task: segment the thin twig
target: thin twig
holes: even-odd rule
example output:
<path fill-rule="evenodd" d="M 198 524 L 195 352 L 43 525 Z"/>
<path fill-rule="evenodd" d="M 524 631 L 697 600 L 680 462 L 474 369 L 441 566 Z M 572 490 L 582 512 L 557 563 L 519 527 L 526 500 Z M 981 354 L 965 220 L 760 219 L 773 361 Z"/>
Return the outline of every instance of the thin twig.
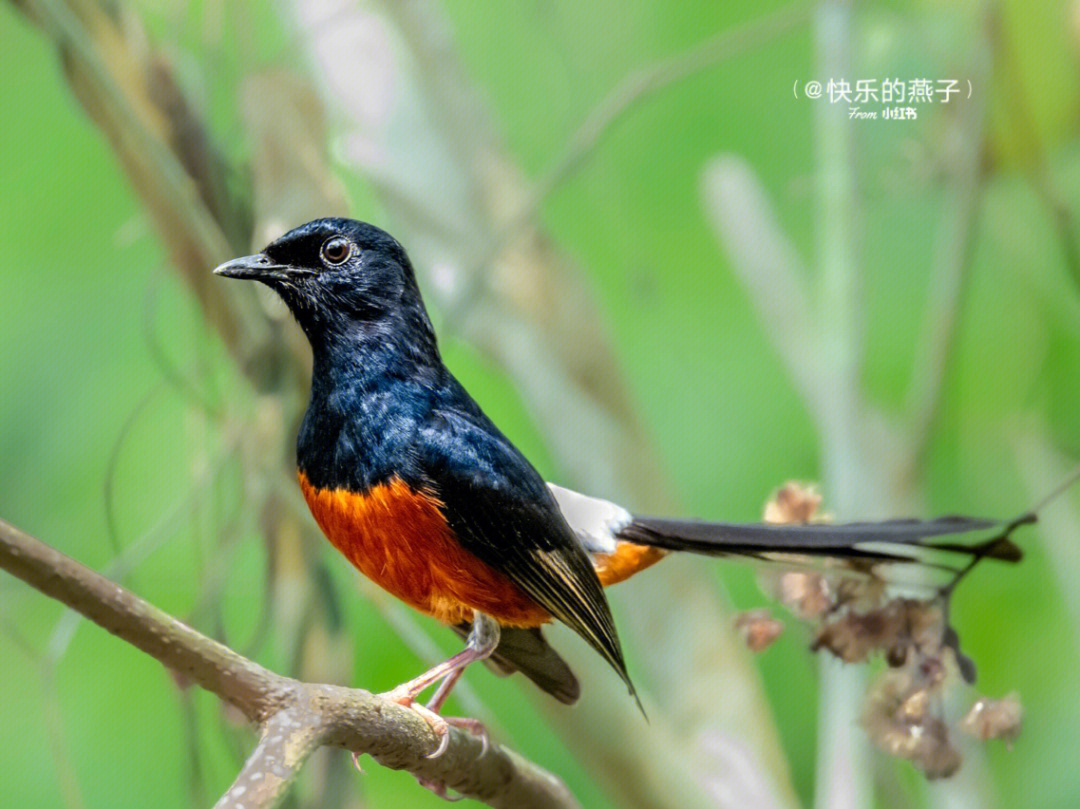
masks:
<path fill-rule="evenodd" d="M 4 616 L 0 614 L 0 631 L 7 635 L 12 645 L 40 670 L 43 709 L 42 714 L 48 742 L 58 780 L 58 785 L 66 806 L 70 809 L 83 809 L 85 805 L 76 770 L 72 761 L 70 749 L 68 745 L 56 687 L 56 671 L 55 662 L 39 651 L 23 635 L 21 631 Z"/>
<path fill-rule="evenodd" d="M 159 610 L 113 582 L 5 522 L 0 521 L 0 566 L 42 592 L 60 601 L 180 673 L 237 706 L 245 715 L 257 721 L 275 710 L 279 692 L 286 680 L 266 670 Z"/>
<path fill-rule="evenodd" d="M 197 502 L 200 496 L 211 487 L 232 456 L 235 442 L 234 438 L 228 441 L 219 459 L 209 465 L 184 494 L 160 516 L 158 520 L 138 537 L 126 546 L 105 567 L 106 575 L 123 583 L 138 566 L 175 535 L 177 525 Z M 81 621 L 78 611 L 70 610 L 64 612 L 57 621 L 46 645 L 46 655 L 54 663 L 62 659 Z"/>
<path fill-rule="evenodd" d="M 1075 498 L 1071 502 L 1059 502 L 1052 510 L 1045 507 L 1080 477 L 1080 467 L 1075 467 L 1066 475 L 1066 471 L 1076 460 L 1066 457 L 1054 443 L 1049 432 L 1044 425 L 1036 423 L 1016 431 L 1011 443 L 1018 468 L 1026 489 L 1033 496 L 1044 491 L 1056 481 L 1066 476 L 1063 482 L 1057 486 L 1031 510 L 1039 513 L 1040 531 L 1052 577 L 1060 590 L 1063 603 L 1073 630 L 1065 634 L 1073 638 L 1073 648 L 1080 653 L 1080 645 L 1076 640 L 1080 635 L 1080 591 L 1075 584 L 1080 578 L 1080 550 L 1077 546 L 1076 537 L 1080 536 L 1080 517 Z"/>
<path fill-rule="evenodd" d="M 94 0 L 24 0 L 15 4 L 36 22 L 57 47 L 69 84 L 86 111 L 107 137 L 133 186 L 144 200 L 161 239 L 168 247 L 178 272 L 195 293 L 209 321 L 213 323 L 230 353 L 261 391 L 281 374 L 279 372 L 288 362 L 280 361 L 285 348 L 255 309 L 253 291 L 222 288 L 214 283 L 208 269 L 249 246 L 233 234 L 234 244 L 226 237 L 244 229 L 247 216 L 241 205 L 230 204 L 231 221 L 216 221 L 205 199 L 217 198 L 214 189 L 200 188 L 197 178 L 189 174 L 182 158 L 193 133 L 202 123 L 190 117 L 190 110 L 180 110 L 169 99 L 151 97 L 151 85 L 158 86 L 168 71 L 160 60 L 149 63 L 144 40 L 131 30 L 138 30 L 135 18 L 126 15 L 123 28 Z M 216 166 L 201 178 L 230 171 L 225 166 Z M 189 114 L 187 121 L 176 117 L 184 111 Z M 288 358 L 293 364 L 301 364 L 295 356 Z"/>
<path fill-rule="evenodd" d="M 103 496 L 107 539 L 113 555 L 118 557 L 123 551 L 120 541 L 115 499 L 115 485 L 121 452 L 137 421 L 156 395 L 163 387 L 164 380 L 160 380 L 148 389 L 126 416 L 110 449 L 106 464 L 102 496 Z"/>
<path fill-rule="evenodd" d="M 818 338 L 809 287 L 809 274 L 803 260 L 778 221 L 767 191 L 747 161 L 737 154 L 724 154 L 713 159 L 703 172 L 702 194 L 707 216 L 727 255 L 732 268 L 749 295 L 770 339 L 781 356 L 800 394 L 815 418 L 828 404 L 829 390 L 823 390 L 819 377 L 820 369 Z"/>
<path fill-rule="evenodd" d="M 159 112 L 148 116 L 149 107 L 138 109 L 131 103 L 132 95 L 124 90 L 131 78 L 118 78 L 115 65 L 109 64 L 82 20 L 66 3 L 55 0 L 26 0 L 27 11 L 59 42 L 63 42 L 93 80 L 94 88 L 109 105 L 110 111 L 120 117 L 123 123 L 111 131 L 124 138 L 130 154 L 145 154 L 160 174 L 160 180 L 192 226 L 191 235 L 198 239 L 200 249 L 208 256 L 228 255 L 229 250 L 219 229 L 198 197 L 197 189 L 178 161 L 155 133 L 164 127 Z M 81 13 L 101 16 L 103 24 L 110 24 L 100 10 L 84 4 L 79 7 Z"/>

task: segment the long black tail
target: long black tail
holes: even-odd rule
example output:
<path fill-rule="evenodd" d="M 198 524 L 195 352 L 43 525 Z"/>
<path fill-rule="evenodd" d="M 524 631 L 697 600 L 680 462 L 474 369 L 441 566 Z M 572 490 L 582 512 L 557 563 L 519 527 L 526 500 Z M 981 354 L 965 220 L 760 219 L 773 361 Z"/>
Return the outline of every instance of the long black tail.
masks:
<path fill-rule="evenodd" d="M 715 556 L 734 555 L 767 559 L 780 554 L 793 554 L 854 560 L 912 562 L 925 563 L 927 550 L 963 555 L 974 562 L 985 557 L 1015 563 L 1023 557 L 1022 551 L 1009 537 L 1019 525 L 1035 522 L 1036 516 L 1030 513 L 1008 522 L 961 516 L 948 516 L 930 520 L 903 519 L 845 524 L 807 524 L 789 525 L 721 523 L 636 516 L 616 533 L 617 539 L 673 551 L 684 551 Z M 956 570 L 964 570 L 968 565 L 960 565 Z"/>

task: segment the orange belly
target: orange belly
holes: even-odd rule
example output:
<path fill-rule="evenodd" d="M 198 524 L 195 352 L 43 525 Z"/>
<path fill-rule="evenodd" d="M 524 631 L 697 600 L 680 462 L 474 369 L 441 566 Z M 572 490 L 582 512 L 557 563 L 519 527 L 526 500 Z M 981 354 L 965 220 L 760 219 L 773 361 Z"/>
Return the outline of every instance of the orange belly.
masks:
<path fill-rule="evenodd" d="M 364 495 L 340 489 L 316 489 L 301 471 L 299 479 L 302 492 L 318 525 L 331 543 L 370 579 L 407 604 L 450 625 L 472 620 L 474 609 L 486 613 L 506 626 L 531 627 L 550 621 L 550 615 L 508 578 L 462 547 L 439 509 L 439 501 L 431 495 L 417 491 L 399 479 L 375 486 Z"/>

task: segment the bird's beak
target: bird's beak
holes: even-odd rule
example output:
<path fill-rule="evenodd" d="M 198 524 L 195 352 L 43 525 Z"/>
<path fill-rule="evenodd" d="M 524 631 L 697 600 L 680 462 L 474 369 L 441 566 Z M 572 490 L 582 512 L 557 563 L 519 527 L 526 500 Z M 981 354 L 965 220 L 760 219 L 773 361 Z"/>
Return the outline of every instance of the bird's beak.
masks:
<path fill-rule="evenodd" d="M 290 267 L 276 263 L 264 254 L 261 253 L 234 259 L 224 263 L 214 269 L 213 273 L 227 278 L 244 279 L 250 279 L 264 281 L 284 278 Z"/>

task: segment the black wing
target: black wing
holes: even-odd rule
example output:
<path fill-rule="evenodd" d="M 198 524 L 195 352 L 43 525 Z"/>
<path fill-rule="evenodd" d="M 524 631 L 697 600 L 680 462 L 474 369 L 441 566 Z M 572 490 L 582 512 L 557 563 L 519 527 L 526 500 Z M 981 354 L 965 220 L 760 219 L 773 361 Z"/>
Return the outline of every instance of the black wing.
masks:
<path fill-rule="evenodd" d="M 509 578 L 540 605 L 579 634 L 613 666 L 635 696 L 607 600 L 590 561 L 539 474 L 455 383 L 450 400 L 435 408 L 427 426 L 421 430 L 419 452 L 420 482 L 440 499 L 446 519 L 465 548 Z"/>

